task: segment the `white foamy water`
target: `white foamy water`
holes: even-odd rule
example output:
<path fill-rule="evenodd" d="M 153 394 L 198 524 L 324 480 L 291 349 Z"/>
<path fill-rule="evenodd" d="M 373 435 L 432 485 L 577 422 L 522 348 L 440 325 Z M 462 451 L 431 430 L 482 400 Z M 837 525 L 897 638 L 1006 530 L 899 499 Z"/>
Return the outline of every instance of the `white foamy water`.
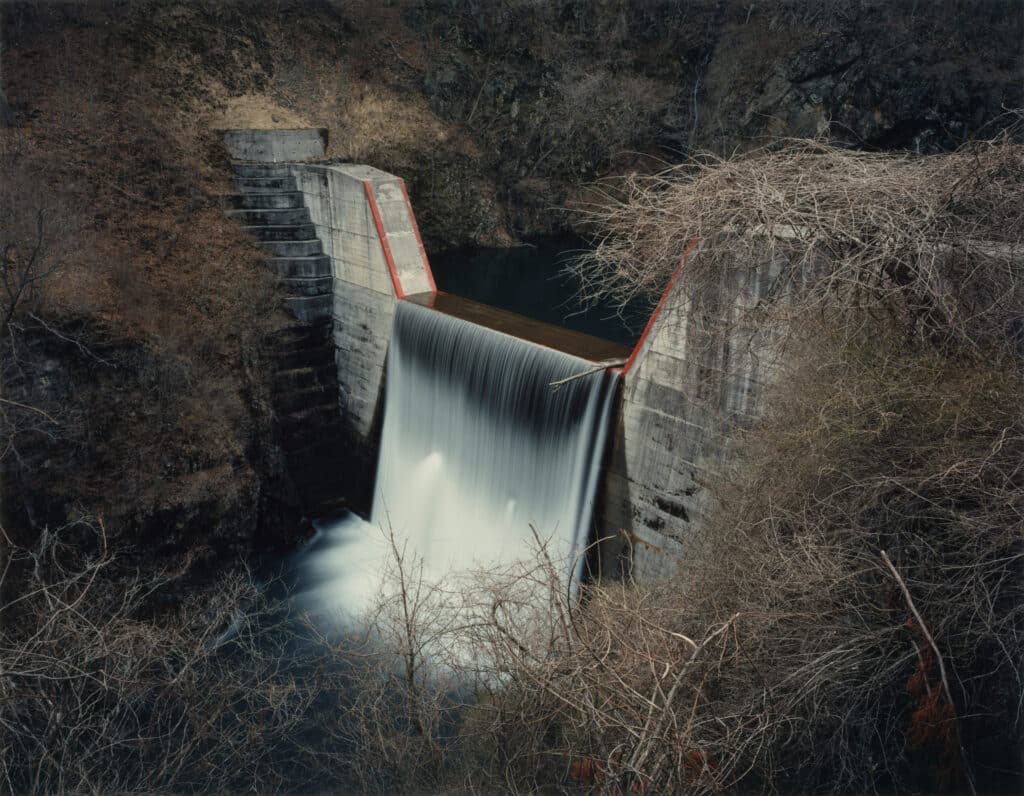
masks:
<path fill-rule="evenodd" d="M 588 540 L 598 478 L 617 378 L 602 371 L 552 387 L 552 383 L 591 370 L 592 364 L 584 360 L 504 335 L 418 305 L 399 302 L 387 363 L 385 414 L 371 522 L 352 517 L 324 526 L 300 565 L 306 589 L 302 603 L 313 612 L 358 614 L 375 604 L 391 550 L 388 533 L 392 532 L 425 581 L 438 581 L 448 575 L 505 566 L 536 554 L 535 530 L 567 581 L 579 579 Z"/>

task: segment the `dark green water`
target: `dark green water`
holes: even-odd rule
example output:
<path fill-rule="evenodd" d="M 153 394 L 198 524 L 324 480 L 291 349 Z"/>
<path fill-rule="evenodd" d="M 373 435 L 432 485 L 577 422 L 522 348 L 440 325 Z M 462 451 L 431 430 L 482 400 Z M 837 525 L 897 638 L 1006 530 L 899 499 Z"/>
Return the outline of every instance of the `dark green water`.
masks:
<path fill-rule="evenodd" d="M 563 271 L 569 261 L 584 249 L 584 240 L 570 236 L 533 238 L 528 245 L 512 248 L 475 248 L 451 250 L 429 255 L 438 289 L 542 321 L 630 346 L 636 343 L 649 317 L 653 305 L 644 303 L 620 309 L 603 302 L 585 307 L 578 298 L 578 282 Z"/>

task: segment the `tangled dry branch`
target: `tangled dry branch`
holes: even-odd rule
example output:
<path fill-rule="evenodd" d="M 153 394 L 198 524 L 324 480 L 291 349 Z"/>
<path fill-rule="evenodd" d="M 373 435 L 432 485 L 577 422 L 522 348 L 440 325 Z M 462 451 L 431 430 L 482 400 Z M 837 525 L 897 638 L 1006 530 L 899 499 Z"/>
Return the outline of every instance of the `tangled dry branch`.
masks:
<path fill-rule="evenodd" d="M 580 604 L 569 601 L 542 555 L 534 569 L 503 580 L 492 572 L 473 597 L 477 621 L 468 623 L 477 673 L 487 672 L 465 724 L 467 770 L 474 787 L 525 790 L 571 785 L 611 792 L 720 792 L 731 788 L 842 792 L 978 786 L 979 792 L 1011 788 L 1021 773 L 1015 756 L 1021 747 L 1024 628 L 1024 422 L 1014 398 L 1024 386 L 1019 376 L 874 343 L 854 351 L 820 331 L 813 340 L 819 351 L 775 396 L 765 420 L 746 439 L 742 456 L 717 492 L 722 499 L 702 546 L 695 546 L 678 577 L 661 582 L 589 586 Z"/>
<path fill-rule="evenodd" d="M 325 643 L 309 646 L 309 634 L 282 614 L 245 571 L 225 576 L 215 589 L 198 592 L 172 612 L 158 610 L 161 594 L 172 587 L 170 578 L 114 574 L 118 565 L 107 549 L 102 524 L 84 521 L 45 533 L 33 549 L 7 548 L 0 584 L 10 597 L 0 608 L 0 790 L 13 793 L 45 793 L 307 791 L 328 787 L 345 790 L 352 777 L 332 730 L 351 702 L 352 682 L 345 669 L 346 653 Z"/>
<path fill-rule="evenodd" d="M 1024 149 L 1009 132 L 998 140 L 973 143 L 953 153 L 937 156 L 854 152 L 815 141 L 798 141 L 725 159 L 705 156 L 653 176 L 634 175 L 600 185 L 601 200 L 580 210 L 594 232 L 596 246 L 573 266 L 585 298 L 610 297 L 625 302 L 639 295 L 658 295 L 692 239 L 700 240 L 700 255 L 687 264 L 683 289 L 696 293 L 723 278 L 774 261 L 779 267 L 778 283 L 801 288 L 800 311 L 842 311 L 845 320 L 864 325 L 878 312 L 896 316 L 909 334 L 937 335 L 980 346 L 997 337 L 1020 336 L 1021 264 L 1024 250 Z"/>

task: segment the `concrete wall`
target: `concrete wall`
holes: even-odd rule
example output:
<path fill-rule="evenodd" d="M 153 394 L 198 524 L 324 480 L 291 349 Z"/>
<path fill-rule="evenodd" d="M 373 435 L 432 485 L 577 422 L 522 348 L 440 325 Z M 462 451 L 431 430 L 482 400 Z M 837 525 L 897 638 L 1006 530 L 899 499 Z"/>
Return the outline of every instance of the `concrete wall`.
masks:
<path fill-rule="evenodd" d="M 345 165 L 290 164 L 324 251 L 332 260 L 334 305 L 333 326 L 342 416 L 368 461 L 375 456 L 375 431 L 385 359 L 396 301 L 403 296 L 434 291 L 434 283 L 402 179 L 368 166 Z"/>
<path fill-rule="evenodd" d="M 742 311 L 770 294 L 780 269 L 777 263 L 767 262 L 750 269 L 723 275 L 720 283 L 695 296 L 687 283 L 685 264 L 664 298 L 624 375 L 623 400 L 612 444 L 609 469 L 605 481 L 602 526 L 605 535 L 624 530 L 632 546 L 632 574 L 639 579 L 671 575 L 689 543 L 700 533 L 713 503 L 709 488 L 728 459 L 735 432 L 756 417 L 763 386 L 771 377 L 773 365 L 768 356 L 769 329 L 751 327 Z"/>
<path fill-rule="evenodd" d="M 265 129 L 231 130 L 224 131 L 224 145 L 230 157 L 235 160 L 257 162 L 281 162 L 312 160 L 323 157 L 326 150 L 327 140 L 327 132 L 326 128 L 313 129 Z"/>

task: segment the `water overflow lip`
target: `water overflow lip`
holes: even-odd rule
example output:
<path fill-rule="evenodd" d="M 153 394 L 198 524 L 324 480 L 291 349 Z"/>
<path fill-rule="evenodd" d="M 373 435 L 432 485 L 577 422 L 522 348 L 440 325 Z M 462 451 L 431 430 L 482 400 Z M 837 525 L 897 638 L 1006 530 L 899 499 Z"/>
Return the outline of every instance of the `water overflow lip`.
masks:
<path fill-rule="evenodd" d="M 553 325 L 456 295 L 440 292 L 416 294 L 404 297 L 407 301 L 506 335 L 517 338 L 591 362 L 603 362 L 609 360 L 627 359 L 633 351 L 630 347 L 580 332 Z"/>

